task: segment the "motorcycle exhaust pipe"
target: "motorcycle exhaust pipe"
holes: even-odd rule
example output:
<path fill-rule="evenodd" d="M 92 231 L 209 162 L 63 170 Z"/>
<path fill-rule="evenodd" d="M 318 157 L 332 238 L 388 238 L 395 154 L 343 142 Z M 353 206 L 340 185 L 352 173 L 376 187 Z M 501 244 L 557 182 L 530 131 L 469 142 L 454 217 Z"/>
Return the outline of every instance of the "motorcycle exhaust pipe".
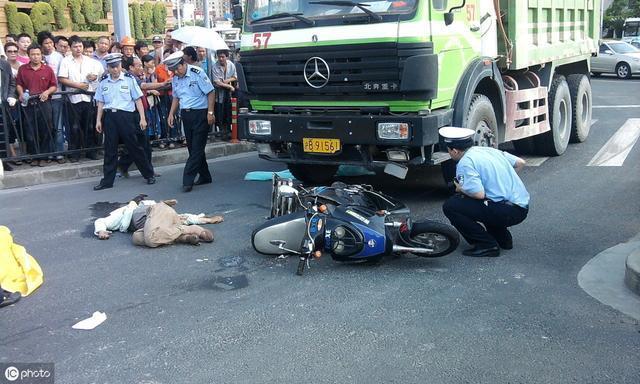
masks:
<path fill-rule="evenodd" d="M 421 253 L 428 254 L 426 253 L 431 253 L 435 250 L 428 248 L 420 248 L 408 247 L 397 245 L 393 245 L 392 251 L 395 252 L 402 252 Z"/>

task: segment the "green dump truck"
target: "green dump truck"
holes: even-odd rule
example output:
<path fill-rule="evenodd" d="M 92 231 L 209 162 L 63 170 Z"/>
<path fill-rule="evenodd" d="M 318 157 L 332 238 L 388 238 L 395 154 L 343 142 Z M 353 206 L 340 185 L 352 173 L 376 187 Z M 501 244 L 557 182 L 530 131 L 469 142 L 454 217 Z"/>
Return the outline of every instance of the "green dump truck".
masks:
<path fill-rule="evenodd" d="M 518 151 L 544 155 L 562 155 L 569 142 L 583 142 L 589 133 L 592 101 L 589 73 L 589 58 L 597 52 L 601 21 L 601 0 L 389 0 L 360 2 L 321 0 L 248 0 L 243 17 L 238 5 L 234 10 L 235 19 L 243 19 L 242 56 L 238 66 L 240 87 L 247 91 L 251 108 L 241 108 L 238 120 L 238 131 L 241 138 L 256 142 L 260 158 L 286 163 L 295 177 L 306 182 L 323 182 L 331 180 L 340 164 L 384 167 L 385 172 L 404 179 L 409 167 L 445 162 L 449 158 L 439 140 L 438 129 L 444 125 L 474 128 L 476 145 L 494 146 L 511 140 Z"/>

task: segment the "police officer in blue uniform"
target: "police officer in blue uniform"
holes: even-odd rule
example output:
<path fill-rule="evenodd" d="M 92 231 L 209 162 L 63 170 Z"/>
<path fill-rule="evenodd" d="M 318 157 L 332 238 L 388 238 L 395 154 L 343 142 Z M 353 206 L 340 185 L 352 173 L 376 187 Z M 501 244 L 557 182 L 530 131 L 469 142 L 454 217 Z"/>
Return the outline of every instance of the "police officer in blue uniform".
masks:
<path fill-rule="evenodd" d="M 185 133 L 189 155 L 183 174 L 183 192 L 190 192 L 194 185 L 211 184 L 212 178 L 206 161 L 205 150 L 209 128 L 215 121 L 214 112 L 214 88 L 210 80 L 202 69 L 185 63 L 183 59 L 183 53 L 179 51 L 167 57 L 164 61 L 168 69 L 174 71 L 174 76 L 172 80 L 173 99 L 168 118 L 168 125 L 173 128 L 174 120 L 174 115 L 179 107 Z"/>
<path fill-rule="evenodd" d="M 444 127 L 439 132 L 443 138 L 449 154 L 453 160 L 457 162 L 455 184 L 457 193 L 444 203 L 443 211 L 452 224 L 472 247 L 463 251 L 463 255 L 479 257 L 498 257 L 501 249 L 513 249 L 512 236 L 507 228 L 523 222 L 528 213 L 530 195 L 516 172 L 525 166 L 525 160 L 494 148 L 473 146 L 474 131 L 466 128 Z"/>
<path fill-rule="evenodd" d="M 117 166 L 117 153 L 119 140 L 123 142 L 136 165 L 148 184 L 155 184 L 154 172 L 145 155 L 144 150 L 137 139 L 137 129 L 145 130 L 147 125 L 141 98 L 143 94 L 135 79 L 129 74 L 122 72 L 122 56 L 119 52 L 105 56 L 108 72 L 101 80 L 96 91 L 94 98 L 97 102 L 96 130 L 100 133 L 104 131 L 104 144 L 105 152 L 103 177 L 99 184 L 95 186 L 93 190 L 100 190 L 113 187 Z"/>

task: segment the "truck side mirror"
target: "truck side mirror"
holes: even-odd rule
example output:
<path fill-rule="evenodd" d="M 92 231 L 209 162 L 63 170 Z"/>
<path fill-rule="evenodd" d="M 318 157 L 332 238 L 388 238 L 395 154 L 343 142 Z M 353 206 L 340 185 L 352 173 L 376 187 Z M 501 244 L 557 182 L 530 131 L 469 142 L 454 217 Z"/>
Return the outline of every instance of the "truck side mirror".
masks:
<path fill-rule="evenodd" d="M 243 18 L 242 6 L 238 4 L 234 4 L 232 10 L 233 20 L 236 21 L 241 21 Z"/>
<path fill-rule="evenodd" d="M 451 12 L 446 12 L 445 14 L 444 12 L 444 17 L 445 25 L 447 26 L 453 23 L 454 19 L 454 14 Z"/>
<path fill-rule="evenodd" d="M 453 23 L 454 19 L 454 16 L 453 11 L 459 9 L 463 8 L 466 4 L 466 0 L 463 0 L 461 5 L 450 8 L 448 12 L 444 13 L 444 17 L 445 25 L 449 25 Z"/>

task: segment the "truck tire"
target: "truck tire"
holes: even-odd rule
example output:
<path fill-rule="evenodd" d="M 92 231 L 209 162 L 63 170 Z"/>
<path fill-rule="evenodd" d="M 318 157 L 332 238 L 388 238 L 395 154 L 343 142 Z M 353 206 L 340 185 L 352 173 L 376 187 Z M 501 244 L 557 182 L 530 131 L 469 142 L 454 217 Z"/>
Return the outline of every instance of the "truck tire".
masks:
<path fill-rule="evenodd" d="M 302 164 L 295 164 L 289 163 L 288 168 L 294 177 L 306 184 L 313 185 L 320 185 L 327 184 L 332 181 L 339 166 L 335 165 Z"/>
<path fill-rule="evenodd" d="M 532 155 L 536 153 L 533 137 L 528 137 L 521 139 L 512 141 L 514 148 L 518 154 L 525 155 Z"/>
<path fill-rule="evenodd" d="M 467 127 L 477 132 L 474 138 L 475 145 L 480 146 L 491 147 L 498 148 L 498 125 L 493 105 L 487 96 L 479 94 L 474 94 L 467 113 Z"/>
<path fill-rule="evenodd" d="M 588 76 L 581 74 L 572 74 L 567 77 L 567 80 L 571 95 L 572 107 L 572 127 L 571 131 L 570 142 L 575 143 L 585 142 L 590 130 L 592 114 L 592 94 L 591 85 Z"/>
<path fill-rule="evenodd" d="M 560 156 L 565 152 L 568 145 L 571 134 L 571 127 L 572 107 L 570 90 L 565 77 L 561 75 L 556 75 L 553 80 L 550 88 L 548 100 L 549 112 L 548 114 L 551 130 L 535 137 L 536 152 L 540 155 L 547 156 Z"/>

